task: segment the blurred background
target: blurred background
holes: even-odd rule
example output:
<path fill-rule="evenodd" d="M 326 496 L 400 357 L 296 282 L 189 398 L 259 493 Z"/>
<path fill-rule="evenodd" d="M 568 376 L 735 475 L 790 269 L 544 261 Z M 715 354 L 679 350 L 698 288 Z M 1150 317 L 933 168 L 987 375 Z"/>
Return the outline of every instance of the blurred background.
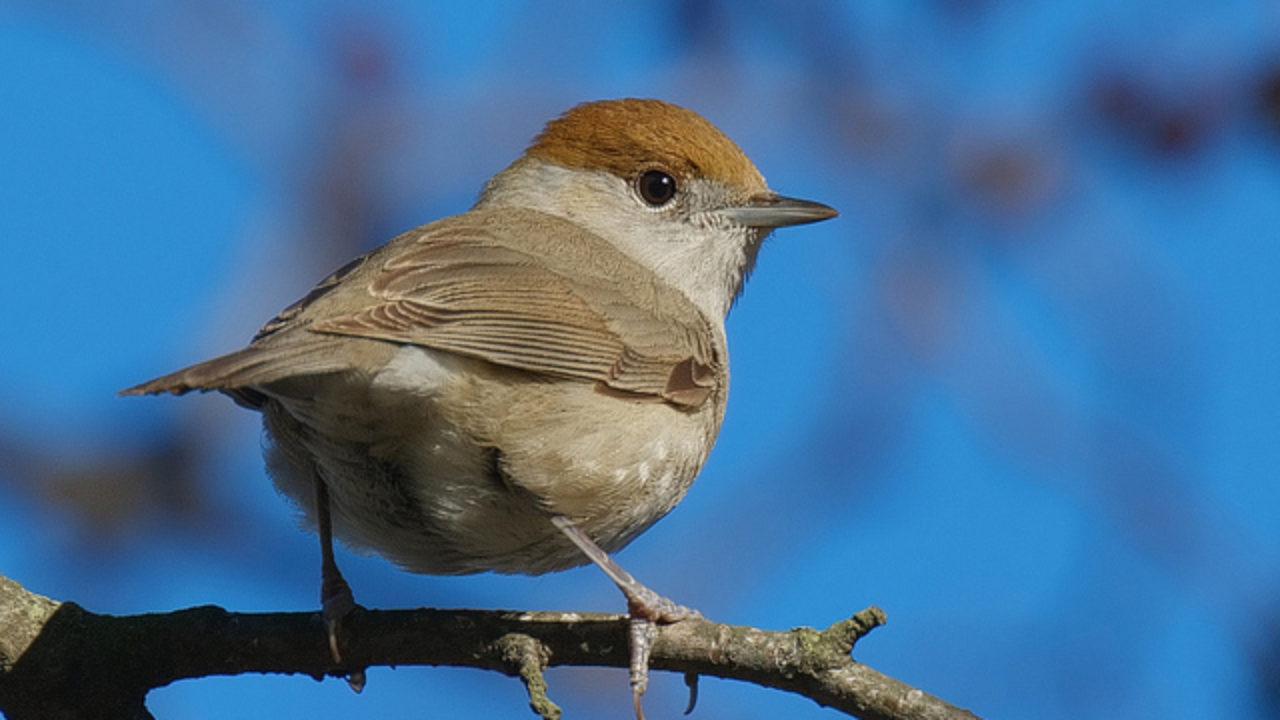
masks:
<path fill-rule="evenodd" d="M 874 603 L 891 619 L 857 646 L 856 659 L 989 718 L 1280 718 L 1280 86 L 1280 6 L 1270 2 L 926 0 L 910 2 L 390 3 L 324 2 L 0 2 L 0 309 L 0 571 L 32 590 L 106 613 L 136 613 L 212 603 L 243 612 L 317 608 L 318 548 L 263 473 L 259 420 L 222 397 L 116 398 L 118 389 L 242 345 L 263 322 L 348 258 L 410 227 L 468 208 L 484 180 L 516 157 L 545 121 L 581 100 L 653 95 L 694 108 L 736 139 L 779 191 L 839 207 L 839 220 L 782 232 L 770 242 L 729 324 L 734 382 L 728 417 L 714 455 L 685 502 L 619 556 L 642 581 L 716 620 L 772 628 L 826 625 Z M 520 682 L 477 669 L 375 668 L 359 697 L 338 680 L 257 676 L 186 681 L 151 693 L 148 705 L 158 718 L 531 717 Z M 543 577 L 426 578 L 344 550 L 338 558 L 363 605 L 623 610 L 617 590 L 592 567 Z M 793 695 L 707 677 L 694 718 L 833 718 L 838 714 Z M 547 679 L 570 719 L 629 714 L 624 670 L 554 669 Z M 646 702 L 651 718 L 676 717 L 685 705 L 682 678 L 658 673 Z"/>

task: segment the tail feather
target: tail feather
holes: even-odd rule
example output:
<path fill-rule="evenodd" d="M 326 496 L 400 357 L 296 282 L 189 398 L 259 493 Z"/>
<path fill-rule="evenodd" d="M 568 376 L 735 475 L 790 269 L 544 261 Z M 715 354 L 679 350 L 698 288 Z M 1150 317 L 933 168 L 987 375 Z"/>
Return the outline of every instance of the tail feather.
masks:
<path fill-rule="evenodd" d="M 334 351 L 331 338 L 316 336 L 305 338 L 301 341 L 265 343 L 244 348 L 182 369 L 120 391 L 120 395 L 136 395 L 169 393 L 180 395 L 194 390 L 205 391 L 221 391 L 233 394 L 251 387 L 263 385 L 292 376 L 318 374 L 339 371 L 350 368 L 350 363 Z"/>

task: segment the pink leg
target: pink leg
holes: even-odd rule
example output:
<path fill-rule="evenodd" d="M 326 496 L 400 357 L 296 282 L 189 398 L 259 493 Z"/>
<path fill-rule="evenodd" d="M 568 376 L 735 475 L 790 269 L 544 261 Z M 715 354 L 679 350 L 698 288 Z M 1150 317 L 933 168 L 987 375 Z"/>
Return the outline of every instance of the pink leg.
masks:
<path fill-rule="evenodd" d="M 323 479 L 317 475 L 315 485 L 316 513 L 322 553 L 322 577 L 321 590 L 322 616 L 326 629 L 330 654 L 335 664 L 342 664 L 343 660 L 340 650 L 339 635 L 342 619 L 350 613 L 356 606 L 351 589 L 336 564 L 332 544 L 332 526 L 329 493 Z M 365 670 L 357 668 L 345 677 L 353 692 L 360 693 L 366 684 Z"/>
<path fill-rule="evenodd" d="M 627 599 L 630 618 L 630 682 L 633 692 L 634 709 L 638 720 L 644 720 L 641 698 L 647 688 L 649 659 L 656 633 L 656 622 L 668 623 L 701 616 L 697 611 L 675 603 L 642 584 L 620 566 L 598 545 L 569 519 L 563 516 L 552 516 L 552 521 L 584 554 L 613 580 Z"/>
<path fill-rule="evenodd" d="M 332 529 L 328 489 L 323 480 L 317 477 L 315 485 L 316 514 L 322 554 L 322 576 L 321 593 L 322 615 L 326 628 L 331 656 L 336 664 L 342 661 L 338 638 L 341 621 L 355 606 L 353 595 L 349 586 L 342 575 L 335 561 L 332 542 Z"/>

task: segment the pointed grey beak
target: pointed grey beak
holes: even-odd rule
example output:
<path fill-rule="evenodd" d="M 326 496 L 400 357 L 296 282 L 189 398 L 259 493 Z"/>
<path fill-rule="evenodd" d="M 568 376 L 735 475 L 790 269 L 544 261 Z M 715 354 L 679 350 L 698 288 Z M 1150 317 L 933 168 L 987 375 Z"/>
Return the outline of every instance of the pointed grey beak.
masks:
<path fill-rule="evenodd" d="M 838 211 L 825 204 L 770 193 L 752 198 L 747 205 L 726 208 L 720 211 L 722 215 L 737 223 L 750 227 L 763 227 L 772 228 L 816 222 L 832 218 L 838 215 Z"/>

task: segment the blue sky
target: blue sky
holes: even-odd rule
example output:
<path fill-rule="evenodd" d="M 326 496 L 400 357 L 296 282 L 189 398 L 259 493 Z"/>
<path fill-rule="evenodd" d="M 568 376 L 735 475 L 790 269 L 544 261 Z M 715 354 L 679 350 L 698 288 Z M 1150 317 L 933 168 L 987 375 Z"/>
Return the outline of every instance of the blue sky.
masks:
<path fill-rule="evenodd" d="M 1280 659 L 1280 451 L 1280 296 L 1280 14 L 1261 3 L 963 3 L 659 3 L 623 8 L 592 4 L 140 4 L 9 3 L 0 7 L 0 232 L 7 262 L 0 306 L 8 309 L 0 361 L 0 571 L 34 590 L 110 613 L 150 612 L 212 602 L 236 610 L 307 610 L 317 605 L 317 545 L 264 477 L 257 418 L 220 397 L 116 398 L 117 389 L 243 344 L 260 324 L 347 258 L 406 229 L 467 208 L 485 179 L 516 157 L 546 120 L 578 101 L 652 95 L 693 107 L 739 142 L 778 191 L 829 203 L 843 212 L 837 221 L 783 231 L 770 241 L 729 323 L 733 384 L 728 418 L 709 464 L 683 504 L 618 557 L 637 577 L 716 620 L 776 628 L 827 624 L 874 603 L 891 619 L 857 647 L 856 658 L 987 717 L 1264 717 L 1275 713 Z M 157 717 L 416 716 L 443 709 L 473 717 L 527 712 L 518 682 L 482 671 L 406 668 L 372 671 L 365 694 L 304 678 L 250 677 L 187 681 L 151 695 Z M 364 605 L 622 609 L 615 588 L 590 568 L 542 577 L 423 578 L 345 551 L 338 558 Z M 835 717 L 805 699 L 735 683 L 704 680 L 699 717 Z M 552 695 L 572 717 L 614 716 L 628 707 L 624 672 L 567 668 L 549 673 Z M 646 704 L 654 718 L 683 709 L 682 679 L 659 674 Z"/>

